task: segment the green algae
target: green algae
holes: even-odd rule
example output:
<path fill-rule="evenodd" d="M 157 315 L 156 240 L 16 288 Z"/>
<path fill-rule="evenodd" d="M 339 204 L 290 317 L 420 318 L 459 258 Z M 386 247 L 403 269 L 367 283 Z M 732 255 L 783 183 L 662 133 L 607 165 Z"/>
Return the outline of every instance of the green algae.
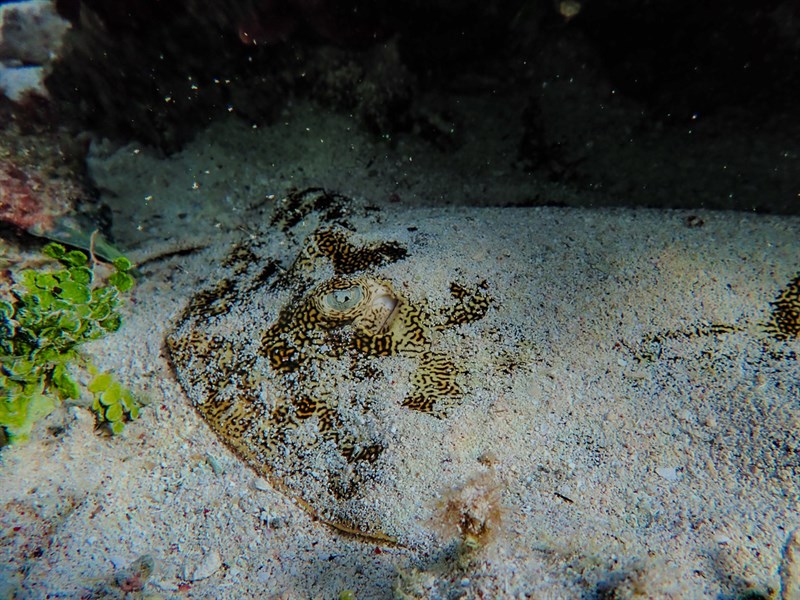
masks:
<path fill-rule="evenodd" d="M 43 254 L 55 262 L 38 269 L 25 269 L 15 276 L 20 283 L 11 288 L 9 297 L 0 301 L 0 426 L 12 443 L 28 437 L 35 423 L 49 414 L 64 401 L 79 399 L 82 391 L 74 376 L 75 370 L 86 369 L 95 377 L 86 390 L 94 396 L 93 409 L 100 423 L 115 433 L 122 431 L 125 422 L 138 416 L 138 401 L 108 374 L 100 373 L 80 351 L 80 345 L 118 330 L 123 320 L 118 310 L 122 300 L 121 294 L 130 290 L 135 282 L 129 272 L 132 266 L 126 258 L 120 257 L 113 261 L 114 272 L 103 281 L 99 281 L 87 255 L 79 250 L 67 250 L 61 244 L 51 243 L 43 248 Z"/>

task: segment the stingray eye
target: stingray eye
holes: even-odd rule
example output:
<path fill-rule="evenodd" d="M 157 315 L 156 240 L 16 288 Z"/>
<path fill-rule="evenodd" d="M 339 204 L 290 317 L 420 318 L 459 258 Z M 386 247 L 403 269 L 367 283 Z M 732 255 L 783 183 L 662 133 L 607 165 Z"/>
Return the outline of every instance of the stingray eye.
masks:
<path fill-rule="evenodd" d="M 349 288 L 334 291 L 324 296 L 323 301 L 326 307 L 333 310 L 344 311 L 351 309 L 359 304 L 363 297 L 363 292 L 359 286 L 355 285 Z"/>

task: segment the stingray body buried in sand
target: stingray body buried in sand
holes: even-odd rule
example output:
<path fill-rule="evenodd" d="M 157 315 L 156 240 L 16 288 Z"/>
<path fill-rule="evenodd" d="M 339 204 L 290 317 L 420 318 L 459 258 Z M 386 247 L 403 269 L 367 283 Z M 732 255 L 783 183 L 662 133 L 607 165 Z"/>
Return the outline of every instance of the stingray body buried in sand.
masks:
<path fill-rule="evenodd" d="M 506 511 L 525 512 L 531 486 L 546 497 L 558 492 L 567 476 L 551 466 L 562 452 L 565 463 L 587 467 L 584 486 L 613 477 L 632 454 L 605 411 L 614 410 L 634 419 L 669 422 L 684 399 L 702 387 L 705 409 L 741 428 L 750 414 L 737 406 L 753 402 L 747 382 L 760 376 L 783 388 L 782 394 L 759 396 L 773 437 L 784 442 L 750 440 L 751 448 L 721 446 L 708 450 L 712 458 L 728 451 L 731 482 L 754 460 L 779 472 L 778 481 L 764 485 L 778 497 L 796 486 L 797 407 L 789 397 L 798 392 L 797 341 L 800 323 L 796 222 L 768 221 L 752 227 L 743 241 L 725 217 L 691 228 L 681 214 L 638 211 L 593 212 L 558 209 L 432 209 L 411 211 L 363 206 L 336 194 L 312 188 L 289 195 L 260 235 L 232 247 L 208 287 L 192 298 L 166 342 L 179 382 L 202 418 L 241 459 L 326 524 L 367 539 L 421 547 L 435 538 L 447 496 L 487 469 L 494 469 Z M 653 438 L 653 454 L 672 442 Z M 562 428 L 543 427 L 555 417 Z M 669 227 L 670 235 L 653 235 Z"/>

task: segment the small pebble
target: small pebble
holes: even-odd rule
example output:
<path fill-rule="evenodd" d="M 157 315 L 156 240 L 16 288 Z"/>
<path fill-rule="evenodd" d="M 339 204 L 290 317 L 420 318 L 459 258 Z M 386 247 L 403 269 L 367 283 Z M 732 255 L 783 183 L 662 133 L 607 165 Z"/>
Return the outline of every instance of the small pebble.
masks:
<path fill-rule="evenodd" d="M 209 454 L 206 454 L 206 460 L 212 470 L 216 475 L 220 475 L 224 474 L 224 469 L 216 459 L 216 458 Z"/>
<path fill-rule="evenodd" d="M 655 469 L 655 471 L 659 476 L 668 481 L 673 482 L 678 480 L 678 472 L 676 467 L 660 467 Z"/>
<path fill-rule="evenodd" d="M 731 543 L 732 543 L 732 541 L 730 537 L 723 535 L 717 535 L 714 539 L 715 543 L 719 545 L 727 545 Z"/>
<path fill-rule="evenodd" d="M 267 481 L 262 478 L 258 477 L 252 481 L 252 487 L 257 490 L 262 491 L 269 491 L 270 487 Z"/>
<path fill-rule="evenodd" d="M 198 564 L 193 566 L 188 566 L 185 570 L 185 579 L 192 581 L 199 581 L 207 578 L 214 574 L 222 565 L 222 560 L 220 554 L 215 549 L 206 554 Z"/>

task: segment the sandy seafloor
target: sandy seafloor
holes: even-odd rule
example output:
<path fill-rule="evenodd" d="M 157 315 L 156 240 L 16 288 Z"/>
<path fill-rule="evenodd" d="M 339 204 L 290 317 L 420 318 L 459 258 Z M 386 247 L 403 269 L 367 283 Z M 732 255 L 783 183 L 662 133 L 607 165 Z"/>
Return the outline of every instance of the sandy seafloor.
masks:
<path fill-rule="evenodd" d="M 763 330 L 772 302 L 800 269 L 800 218 L 704 212 L 607 209 L 457 207 L 463 197 L 476 204 L 475 174 L 449 170 L 418 148 L 395 147 L 381 156 L 343 121 L 318 121 L 300 106 L 281 129 L 255 130 L 234 122 L 216 124 L 179 154 L 165 160 L 145 148 L 97 146 L 91 172 L 114 211 L 114 235 L 133 260 L 144 263 L 120 332 L 85 349 L 99 367 L 112 371 L 149 401 L 140 418 L 115 440 L 95 435 L 91 413 L 73 406 L 48 417 L 28 443 L 4 449 L 0 466 L 0 597 L 28 598 L 118 597 L 207 598 L 336 598 L 349 589 L 358 600 L 393 598 L 678 598 L 799 597 L 800 529 L 800 376 L 798 340 L 772 341 Z M 235 241 L 259 240 L 281 249 L 282 233 L 268 227 L 268 214 L 291 186 L 321 185 L 380 208 L 382 224 L 358 233 L 374 240 L 403 235 L 411 256 L 383 274 L 408 287 L 408 294 L 444 303 L 451 280 L 485 278 L 495 302 L 484 322 L 466 326 L 458 337 L 441 336 L 440 344 L 468 363 L 470 390 L 461 406 L 439 426 L 436 451 L 427 451 L 411 412 L 397 453 L 415 465 L 399 483 L 424 490 L 425 503 L 391 507 L 389 518 L 405 519 L 425 535 L 419 547 L 386 546 L 344 536 L 316 520 L 256 474 L 223 445 L 190 406 L 165 357 L 164 337 L 192 294 L 212 282 L 214 268 Z M 458 531 L 436 522 L 442 506 L 430 500 L 486 472 L 500 499 L 501 519 L 482 548 L 458 557 Z M 153 556 L 156 569 L 143 591 L 126 594 L 104 581 L 144 553 Z M 739 331 L 717 336 L 668 335 L 711 323 L 737 325 Z M 662 334 L 661 356 L 649 361 L 636 352 L 648 335 Z M 425 194 L 448 197 L 451 207 L 426 209 Z M 414 227 L 425 244 L 416 245 L 405 227 Z M 312 216 L 298 231 L 314 227 Z M 502 196 L 484 202 L 504 205 Z"/>

